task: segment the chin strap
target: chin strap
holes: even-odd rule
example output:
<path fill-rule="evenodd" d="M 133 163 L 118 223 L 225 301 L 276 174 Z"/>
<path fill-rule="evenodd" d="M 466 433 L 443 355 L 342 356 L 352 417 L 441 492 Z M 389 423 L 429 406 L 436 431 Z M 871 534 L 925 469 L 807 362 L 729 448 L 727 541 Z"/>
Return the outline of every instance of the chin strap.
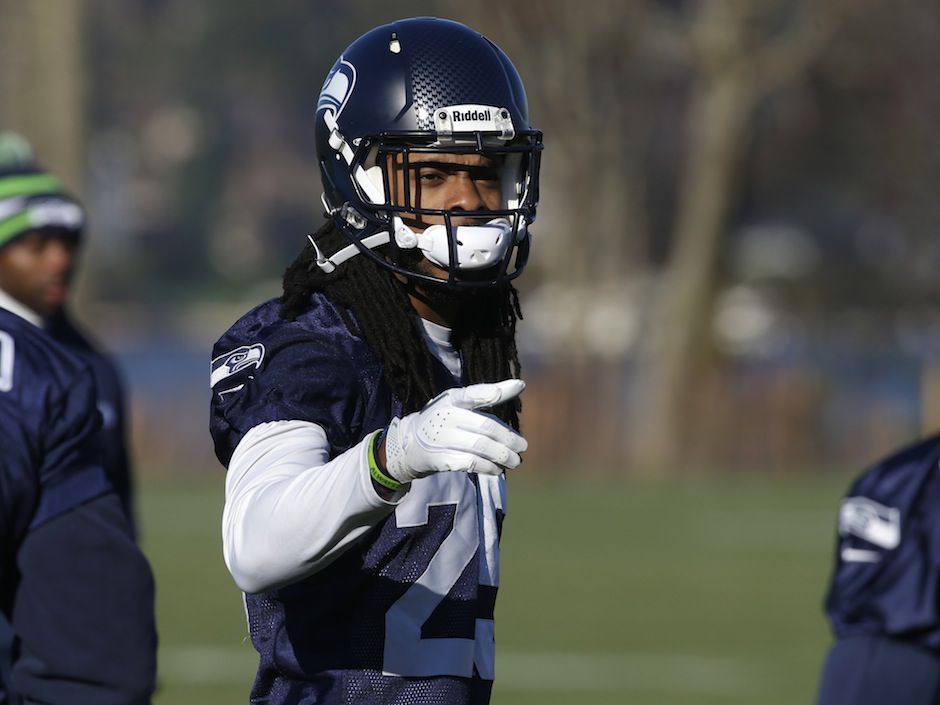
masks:
<path fill-rule="evenodd" d="M 336 267 L 360 253 L 359 246 L 355 244 L 348 245 L 328 257 L 320 250 L 312 235 L 307 235 L 308 239 L 315 249 L 317 266 L 326 274 L 332 273 Z M 361 245 L 371 249 L 388 243 L 390 239 L 387 232 L 380 232 L 364 238 L 360 240 Z"/>

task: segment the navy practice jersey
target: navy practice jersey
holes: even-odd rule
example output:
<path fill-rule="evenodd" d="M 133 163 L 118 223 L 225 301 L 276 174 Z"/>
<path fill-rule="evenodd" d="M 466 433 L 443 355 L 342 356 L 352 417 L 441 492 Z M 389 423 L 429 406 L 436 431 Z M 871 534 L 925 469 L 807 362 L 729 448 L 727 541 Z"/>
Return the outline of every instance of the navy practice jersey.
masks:
<path fill-rule="evenodd" d="M 103 421 L 98 435 L 102 466 L 112 486 L 117 492 L 125 512 L 133 525 L 130 470 L 125 440 L 123 389 L 115 367 L 108 358 L 94 348 L 87 340 L 71 323 L 62 312 L 53 318 L 43 330 L 69 352 L 74 354 L 90 366 L 97 399 L 97 407 Z M 8 674 L 12 665 L 15 642 L 12 629 L 5 616 L 0 615 L 0 673 Z M 94 413 L 88 413 L 89 420 L 94 419 Z M 0 696 L 0 705 L 5 702 Z"/>
<path fill-rule="evenodd" d="M 153 618 L 153 580 L 147 562 L 131 539 L 129 526 L 101 464 L 98 414 L 91 371 L 83 361 L 67 352 L 36 326 L 8 311 L 0 308 L 0 609 L 15 633 L 11 655 L 0 662 L 0 701 L 79 705 L 123 705 L 148 703 L 153 689 L 156 641 Z"/>
<path fill-rule="evenodd" d="M 91 378 L 86 365 L 50 341 L 41 330 L 12 313 L 0 308 L 0 430 L 2 437 L 0 460 L 0 499 L 2 543 L 8 559 L 27 531 L 92 498 L 111 490 L 97 454 L 101 449 L 88 437 L 94 437 L 100 425 Z"/>
<path fill-rule="evenodd" d="M 453 471 L 417 480 L 396 509 L 323 569 L 285 588 L 246 596 L 250 636 L 261 657 L 251 701 L 270 705 L 296 703 L 340 704 L 461 705 L 488 703 L 494 670 L 493 614 L 498 580 L 498 536 L 503 514 L 505 479 Z M 278 318 L 278 301 L 266 302 L 243 317 L 218 341 L 213 352 L 211 428 L 218 458 L 227 465 L 237 444 L 251 428 L 267 422 L 293 420 L 312 422 L 323 428 L 329 441 L 331 459 L 387 425 L 401 408 L 388 389 L 381 366 L 362 339 L 351 334 L 330 300 L 315 294 L 310 309 L 292 323 Z M 311 511 L 342 511 L 342 507 L 311 507 Z"/>
<path fill-rule="evenodd" d="M 127 433 L 123 384 L 114 363 L 109 357 L 93 346 L 62 312 L 47 322 L 46 332 L 66 349 L 86 362 L 92 370 L 97 397 L 97 406 L 102 418 L 101 438 L 104 468 L 128 515 L 133 521 L 132 486 L 132 477 L 126 441 Z"/>
<path fill-rule="evenodd" d="M 935 436 L 888 457 L 865 472 L 854 482 L 841 504 L 835 569 L 825 606 L 836 634 L 840 637 L 856 634 L 877 634 L 906 639 L 932 649 L 940 649 L 940 614 L 938 600 L 940 591 L 940 436 Z"/>

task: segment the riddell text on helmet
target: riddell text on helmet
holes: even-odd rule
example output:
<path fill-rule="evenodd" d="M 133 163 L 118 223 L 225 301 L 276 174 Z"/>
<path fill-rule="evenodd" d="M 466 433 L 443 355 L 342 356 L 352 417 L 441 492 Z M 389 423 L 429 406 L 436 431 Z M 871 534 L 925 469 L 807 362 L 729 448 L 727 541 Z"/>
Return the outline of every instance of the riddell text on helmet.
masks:
<path fill-rule="evenodd" d="M 464 111 L 454 110 L 452 114 L 452 119 L 454 122 L 475 121 L 492 121 L 492 116 L 490 110 L 477 110 L 472 109 Z"/>

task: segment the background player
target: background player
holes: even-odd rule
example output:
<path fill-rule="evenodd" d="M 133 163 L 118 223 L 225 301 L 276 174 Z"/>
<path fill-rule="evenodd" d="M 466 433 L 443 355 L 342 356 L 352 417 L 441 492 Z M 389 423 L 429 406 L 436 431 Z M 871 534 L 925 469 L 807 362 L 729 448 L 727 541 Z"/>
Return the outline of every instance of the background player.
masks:
<path fill-rule="evenodd" d="M 18 697 L 45 693 L 50 702 L 146 702 L 154 685 L 154 633 L 150 569 L 141 555 L 124 544 L 133 536 L 130 470 L 125 440 L 123 391 L 114 365 L 75 328 L 65 310 L 85 218 L 83 208 L 63 190 L 60 180 L 36 166 L 30 144 L 16 133 L 0 133 L 0 306 L 8 326 L 25 335 L 29 329 L 54 339 L 91 367 L 89 371 L 75 359 L 64 363 L 73 375 L 91 375 L 91 379 L 67 382 L 82 388 L 93 405 L 86 420 L 75 420 L 58 440 L 71 454 L 80 441 L 67 435 L 81 425 L 82 434 L 94 436 L 94 465 L 72 467 L 70 463 L 91 463 L 87 458 L 51 455 L 49 460 L 20 457 L 32 448 L 45 448 L 47 434 L 56 439 L 56 418 L 28 418 L 29 425 L 18 430 L 11 418 L 22 416 L 25 409 L 5 398 L 8 437 L 2 447 L 8 458 L 3 479 L 36 483 L 40 499 L 53 482 L 65 482 L 66 489 L 52 492 L 31 525 L 5 528 L 7 554 L 23 568 L 22 585 L 29 586 L 30 600 L 19 596 L 11 605 L 23 617 L 11 628 L 7 609 L 0 620 L 0 675 L 8 702 L 19 702 Z M 39 376 L 59 374 L 54 362 L 50 368 L 42 351 L 30 357 L 22 348 L 17 355 L 14 334 L 7 331 L 3 361 L 7 372 L 28 358 Z M 108 640 L 113 628 L 128 619 L 127 636 L 90 648 L 89 638 Z M 81 594 L 98 588 L 104 602 L 85 610 L 77 605 Z M 56 589 L 37 589 L 39 581 L 46 579 L 66 580 L 78 595 Z M 19 572 L 11 563 L 2 575 L 7 590 L 14 591 Z M 105 610 L 114 590 L 138 591 L 118 598 L 113 615 Z M 13 377 L 11 394 L 31 383 L 28 372 Z M 40 381 L 23 398 L 32 405 L 41 403 Z M 118 494 L 87 507 L 82 503 L 107 491 Z M 26 531 L 44 525 L 49 512 L 55 520 L 35 537 Z M 110 516 L 112 502 L 121 507 L 125 521 Z M 57 563 L 61 572 L 37 564 L 39 559 Z M 75 616 L 62 622 L 65 607 L 77 609 Z M 64 530 L 77 533 L 55 546 Z M 53 513 L 68 510 L 74 502 L 74 511 L 60 518 Z M 77 646 L 86 650 L 86 655 L 76 660 Z M 47 675 L 30 672 L 38 668 L 51 669 Z M 21 555 L 16 548 L 22 539 L 27 543 Z M 70 634 L 68 630 L 82 628 L 87 634 Z M 101 576 L 84 575 L 89 571 L 101 569 Z M 53 678 L 63 678 L 61 687 L 52 683 Z M 36 651 L 38 639 L 49 640 Z M 43 603 L 54 599 L 55 609 Z M 96 476 L 103 470 L 107 481 Z"/>
<path fill-rule="evenodd" d="M 858 477 L 841 503 L 835 569 L 825 606 L 837 639 L 824 665 L 818 705 L 871 705 L 886 703 L 921 705 L 940 703 L 940 500 L 940 436 L 935 436 L 885 458 Z"/>
<path fill-rule="evenodd" d="M 5 309 L 0 309 L 0 515 L 0 610 L 15 632 L 11 663 L 3 665 L 0 702 L 47 703 L 51 705 L 146 705 L 154 689 L 156 638 L 153 611 L 153 582 L 148 563 L 134 542 L 127 517 L 100 463 L 99 417 L 90 371 L 83 362 L 63 349 L 37 327 Z"/>
<path fill-rule="evenodd" d="M 17 134 L 0 132 L 0 307 L 11 311 L 44 330 L 65 347 L 88 363 L 93 373 L 99 408 L 103 419 L 102 434 L 105 469 L 129 517 L 133 518 L 132 473 L 126 439 L 125 395 L 120 377 L 111 359 L 97 348 L 72 321 L 67 306 L 86 222 L 84 209 L 63 187 L 57 177 L 37 166 L 29 143 Z"/>
<path fill-rule="evenodd" d="M 505 508 L 505 468 L 516 467 L 527 444 L 518 432 L 520 382 L 514 335 L 519 303 L 509 281 L 524 268 L 535 211 L 541 134 L 530 128 L 523 85 L 507 56 L 486 38 L 456 22 L 421 17 L 378 27 L 355 41 L 340 57 L 325 81 L 316 112 L 317 151 L 329 219 L 285 274 L 283 298 L 262 304 L 238 321 L 215 345 L 212 366 L 212 432 L 218 457 L 228 468 L 223 528 L 225 561 L 246 596 L 250 633 L 261 658 L 251 702 L 280 703 L 487 703 L 494 678 L 493 612 L 499 579 L 499 539 Z"/>

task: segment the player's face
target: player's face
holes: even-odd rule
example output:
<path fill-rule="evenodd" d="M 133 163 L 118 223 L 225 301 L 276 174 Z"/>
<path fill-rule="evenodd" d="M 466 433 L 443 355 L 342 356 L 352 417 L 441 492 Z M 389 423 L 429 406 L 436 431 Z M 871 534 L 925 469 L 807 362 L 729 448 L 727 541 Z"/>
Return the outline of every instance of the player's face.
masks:
<path fill-rule="evenodd" d="M 470 215 L 473 211 L 499 209 L 501 204 L 500 171 L 495 161 L 481 154 L 418 153 L 410 155 L 407 174 L 403 167 L 401 155 L 392 166 L 391 193 L 393 202 L 397 205 L 406 205 L 405 189 L 407 184 L 413 207 L 427 209 L 465 211 Z M 407 223 L 415 229 L 422 230 L 431 225 L 443 223 L 443 216 L 418 216 Z M 468 217 L 454 219 L 455 224 L 471 224 L 473 219 Z"/>
<path fill-rule="evenodd" d="M 20 236 L 0 249 L 0 287 L 8 294 L 43 317 L 51 316 L 64 305 L 68 297 L 77 257 L 78 242 L 74 234 L 34 231 Z"/>
<path fill-rule="evenodd" d="M 473 212 L 497 210 L 502 206 L 502 195 L 499 166 L 495 160 L 480 154 L 417 153 L 409 155 L 408 168 L 404 170 L 401 156 L 391 166 L 390 188 L 392 201 L 397 205 L 407 205 L 406 188 L 412 207 L 426 209 L 465 212 L 466 216 L 451 218 L 452 226 L 481 224 L 479 217 L 474 217 Z M 432 225 L 445 223 L 443 216 L 417 215 L 409 217 L 403 215 L 404 222 L 415 231 L 422 231 Z M 446 278 L 448 273 L 427 261 L 422 264 L 435 276 Z"/>

